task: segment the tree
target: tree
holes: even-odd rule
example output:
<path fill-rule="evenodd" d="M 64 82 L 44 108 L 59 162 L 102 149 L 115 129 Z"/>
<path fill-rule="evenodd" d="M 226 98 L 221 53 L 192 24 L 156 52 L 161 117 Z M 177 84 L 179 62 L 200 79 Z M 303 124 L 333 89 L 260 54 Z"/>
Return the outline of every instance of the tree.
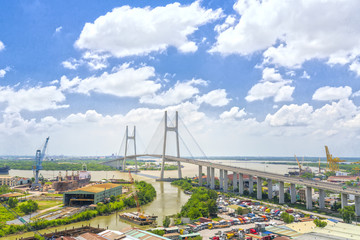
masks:
<path fill-rule="evenodd" d="M 324 228 L 326 225 L 327 227 L 327 222 L 326 221 L 322 221 L 318 219 L 314 219 L 314 221 L 313 221 L 317 227 Z"/>
<path fill-rule="evenodd" d="M 294 222 L 294 216 L 289 214 L 290 213 L 284 212 L 281 214 L 281 217 L 285 223 L 289 223 L 287 224 Z"/>
<path fill-rule="evenodd" d="M 345 206 L 344 208 L 340 209 L 340 212 L 342 216 L 344 222 L 347 223 L 352 223 L 352 220 L 355 219 L 355 211 L 354 206 Z"/>
<path fill-rule="evenodd" d="M 38 209 L 38 205 L 35 201 L 31 200 L 28 200 L 27 202 L 20 205 L 19 206 L 20 210 L 26 214 L 28 214 L 34 212 Z"/>
<path fill-rule="evenodd" d="M 339 211 L 337 210 L 341 208 L 341 203 L 340 203 L 336 201 L 335 201 L 333 205 L 331 206 L 331 210 L 334 211 Z"/>
<path fill-rule="evenodd" d="M 163 221 L 163 227 L 169 227 L 170 223 L 170 217 L 168 216 L 167 215 Z"/>
<path fill-rule="evenodd" d="M 13 197 L 11 197 L 10 199 L 9 197 L 8 204 L 10 208 L 15 208 L 16 207 L 18 203 L 18 199 Z"/>
<path fill-rule="evenodd" d="M 110 196 L 110 201 L 113 202 L 117 201 L 116 200 L 116 197 L 113 195 Z"/>
<path fill-rule="evenodd" d="M 240 207 L 239 206 L 236 210 L 236 214 L 241 215 L 243 214 L 243 209 Z"/>

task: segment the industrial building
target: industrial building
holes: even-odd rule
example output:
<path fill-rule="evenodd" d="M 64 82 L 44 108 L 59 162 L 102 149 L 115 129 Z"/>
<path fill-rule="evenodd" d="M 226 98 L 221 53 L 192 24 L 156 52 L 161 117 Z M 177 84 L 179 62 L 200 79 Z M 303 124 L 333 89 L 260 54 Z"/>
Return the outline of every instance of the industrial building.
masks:
<path fill-rule="evenodd" d="M 63 202 L 65 206 L 84 205 L 96 204 L 104 201 L 112 195 L 116 196 L 122 194 L 122 186 L 117 184 L 109 183 L 99 184 L 80 188 L 70 191 L 64 193 L 63 198 Z"/>

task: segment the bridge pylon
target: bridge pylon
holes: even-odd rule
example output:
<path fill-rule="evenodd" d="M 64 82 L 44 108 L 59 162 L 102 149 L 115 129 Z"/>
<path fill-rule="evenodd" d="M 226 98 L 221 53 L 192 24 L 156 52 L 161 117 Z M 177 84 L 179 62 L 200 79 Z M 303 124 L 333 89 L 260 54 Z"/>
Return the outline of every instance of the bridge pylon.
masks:
<path fill-rule="evenodd" d="M 179 136 L 178 127 L 178 111 L 176 111 L 175 120 L 175 126 L 173 127 L 169 127 L 167 124 L 168 120 L 167 111 L 165 111 L 164 122 L 164 136 L 163 149 L 162 158 L 161 173 L 160 180 L 164 179 L 164 172 L 166 157 L 166 149 L 167 145 L 166 143 L 167 137 L 167 133 L 170 132 L 175 132 L 176 142 L 176 148 L 177 156 L 176 157 L 180 158 Z M 181 164 L 178 160 L 178 178 L 182 178 L 181 165 Z"/>
<path fill-rule="evenodd" d="M 125 145 L 125 150 L 123 163 L 122 170 L 125 171 L 126 171 L 126 160 L 128 153 L 128 151 L 129 141 L 133 140 L 134 152 L 135 168 L 135 172 L 139 171 L 138 170 L 138 167 L 136 153 L 136 126 L 134 126 L 133 131 L 133 135 L 129 135 L 128 126 L 126 126 L 126 130 L 125 134 L 126 138 Z"/>

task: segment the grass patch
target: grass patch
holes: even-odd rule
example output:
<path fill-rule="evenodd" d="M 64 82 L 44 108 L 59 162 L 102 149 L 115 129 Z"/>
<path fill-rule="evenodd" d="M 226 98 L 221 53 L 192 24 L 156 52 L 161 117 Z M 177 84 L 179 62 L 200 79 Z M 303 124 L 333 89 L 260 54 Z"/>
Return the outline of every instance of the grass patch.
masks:
<path fill-rule="evenodd" d="M 12 213 L 8 212 L 1 204 L 0 206 L 0 223 L 5 223 L 6 221 L 10 221 L 15 219 L 15 218 Z M 21 216 L 25 215 L 24 214 L 24 213 L 20 211 L 18 207 L 17 207 L 13 209 L 16 212 Z"/>
<path fill-rule="evenodd" d="M 46 196 L 51 197 L 63 197 L 63 194 L 48 194 L 50 193 L 46 194 Z"/>
<path fill-rule="evenodd" d="M 43 210 L 49 208 L 62 204 L 62 201 L 55 200 L 53 201 L 43 201 L 40 200 L 36 201 L 38 203 L 39 209 L 39 210 Z"/>

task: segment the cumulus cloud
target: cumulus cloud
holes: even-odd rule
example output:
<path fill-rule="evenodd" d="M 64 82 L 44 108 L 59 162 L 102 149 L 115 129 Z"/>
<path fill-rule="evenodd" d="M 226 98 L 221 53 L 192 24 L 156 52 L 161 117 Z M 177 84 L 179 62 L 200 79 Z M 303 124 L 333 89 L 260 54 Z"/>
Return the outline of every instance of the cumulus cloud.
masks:
<path fill-rule="evenodd" d="M 0 51 L 6 48 L 5 47 L 5 46 L 3 42 L 1 40 L 0 43 Z"/>
<path fill-rule="evenodd" d="M 10 67 L 7 67 L 3 69 L 0 69 L 0 78 L 3 78 L 10 69 Z"/>
<path fill-rule="evenodd" d="M 66 60 L 61 63 L 62 64 L 64 68 L 75 70 L 82 64 L 83 64 L 83 61 L 82 60 L 78 60 L 73 58 L 69 58 L 71 59 Z"/>
<path fill-rule="evenodd" d="M 349 67 L 350 70 L 354 72 L 355 72 L 358 77 L 360 76 L 360 62 L 357 60 L 353 62 Z"/>
<path fill-rule="evenodd" d="M 262 76 L 262 80 L 258 83 L 253 86 L 249 91 L 247 96 L 245 97 L 246 101 L 250 102 L 258 100 L 263 100 L 267 98 L 273 98 L 275 102 L 289 101 L 293 100 L 292 96 L 293 90 L 294 92 L 295 87 L 291 86 L 292 81 L 283 79 L 281 75 L 273 68 L 264 68 Z"/>
<path fill-rule="evenodd" d="M 155 76 L 155 70 L 153 67 L 145 66 L 137 68 L 129 67 L 129 64 L 123 64 L 121 67 L 116 69 L 116 71 L 111 73 L 105 72 L 99 76 L 93 76 L 83 79 L 76 77 L 71 80 L 64 76 L 60 80 L 61 89 L 73 92 L 85 94 L 89 95 L 92 92 L 113 95 L 119 97 L 140 97 L 146 95 L 153 94 L 160 89 L 161 85 L 150 79 Z"/>
<path fill-rule="evenodd" d="M 233 107 L 228 111 L 224 111 L 224 112 L 220 114 L 220 119 L 240 119 L 246 116 L 247 114 L 244 108 L 240 109 L 238 108 L 240 107 Z"/>
<path fill-rule="evenodd" d="M 212 106 L 221 107 L 227 105 L 230 101 L 232 99 L 228 98 L 227 99 L 227 94 L 225 89 L 218 89 L 211 91 L 206 94 L 203 95 L 198 97 L 197 100 L 198 103 L 204 103 L 208 104 Z"/>
<path fill-rule="evenodd" d="M 306 61 L 313 59 L 327 60 L 328 64 L 345 64 L 353 62 L 356 57 L 360 55 L 360 42 L 356 39 L 360 39 L 360 32 L 359 27 L 360 17 L 358 13 L 360 6 L 360 2 L 356 0 L 350 0 L 345 2 L 341 0 L 333 1 L 309 1 L 305 0 L 295 1 L 291 1 L 275 0 L 271 1 L 249 0 L 238 0 L 234 6 L 234 10 L 239 14 L 238 20 L 228 27 L 222 30 L 218 35 L 216 44 L 212 47 L 211 52 L 218 52 L 225 55 L 232 54 L 248 55 L 260 51 L 264 51 L 263 55 L 266 63 L 276 64 L 287 67 L 299 67 Z M 322 14 L 323 11 L 330 14 Z"/>
<path fill-rule="evenodd" d="M 111 56 L 107 54 L 99 54 L 88 51 L 83 54 L 82 59 L 78 59 L 70 58 L 62 62 L 63 67 L 69 69 L 75 70 L 80 66 L 84 65 L 88 67 L 91 70 L 100 70 L 104 69 L 108 67 L 108 63 L 107 59 Z"/>
<path fill-rule="evenodd" d="M 343 99 L 350 97 L 352 93 L 352 88 L 348 86 L 340 87 L 334 87 L 324 86 L 326 87 L 322 87 L 316 90 L 312 97 L 313 100 L 325 101 L 329 101 Z"/>
<path fill-rule="evenodd" d="M 272 126 L 301 126 L 309 124 L 311 119 L 311 114 L 313 111 L 313 107 L 306 103 L 301 105 L 300 106 L 295 104 L 287 105 L 282 106 L 276 113 L 272 115 L 270 114 L 267 115 L 265 121 L 271 125 Z"/>
<path fill-rule="evenodd" d="M 49 86 L 47 87 L 35 87 L 24 89 L 16 90 L 10 87 L 0 87 L 0 102 L 7 103 L 6 112 L 18 112 L 22 110 L 35 111 L 39 111 L 43 110 L 52 109 L 67 108 L 69 105 L 59 105 L 58 103 L 65 101 L 65 97 L 61 90 L 54 86 Z"/>
<path fill-rule="evenodd" d="M 194 52 L 198 49 L 196 43 L 188 39 L 188 36 L 195 32 L 201 26 L 214 20 L 219 19 L 222 15 L 222 9 L 215 10 L 202 8 L 199 1 L 196 1 L 189 5 L 182 5 L 178 3 L 169 4 L 163 7 L 149 8 L 151 7 L 139 8 L 134 8 L 127 6 L 116 8 L 104 15 L 99 17 L 92 23 L 86 23 L 78 39 L 74 45 L 80 49 L 86 49 L 93 52 L 102 53 L 110 53 L 116 57 L 122 57 L 134 55 L 144 55 L 154 51 L 164 51 L 167 47 L 172 46 L 176 47 L 180 52 Z"/>
<path fill-rule="evenodd" d="M 55 29 L 55 33 L 60 33 L 63 27 L 61 26 L 60 26 Z"/>
<path fill-rule="evenodd" d="M 140 103 L 145 103 L 154 104 L 158 105 L 165 106 L 176 104 L 188 99 L 199 93 L 199 89 L 194 86 L 199 85 L 207 85 L 207 82 L 201 79 L 192 79 L 192 80 L 184 82 L 178 82 L 171 88 L 166 91 L 159 93 L 160 94 L 147 95 L 140 98 Z"/>

